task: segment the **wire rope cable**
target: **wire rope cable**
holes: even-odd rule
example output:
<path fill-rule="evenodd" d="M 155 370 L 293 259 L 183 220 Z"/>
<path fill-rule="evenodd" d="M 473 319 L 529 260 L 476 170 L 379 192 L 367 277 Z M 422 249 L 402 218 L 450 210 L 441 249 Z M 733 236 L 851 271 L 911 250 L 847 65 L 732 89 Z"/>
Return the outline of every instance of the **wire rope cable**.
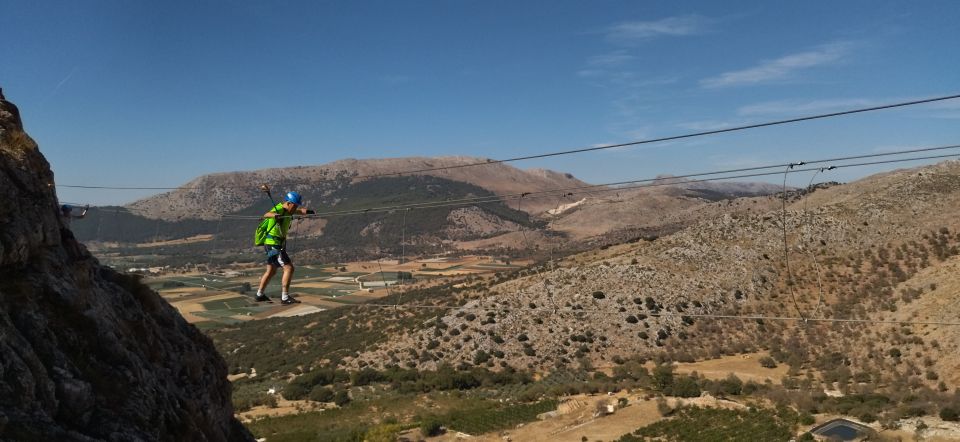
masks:
<path fill-rule="evenodd" d="M 425 168 L 377 174 L 372 174 L 354 177 L 351 179 L 361 179 L 403 175 L 437 171 L 447 171 L 456 169 L 514 162 L 613 149 L 654 143 L 713 135 L 801 122 L 903 107 L 932 103 L 960 98 L 960 94 L 955 94 L 922 99 L 846 110 L 771 121 L 761 123 L 742 125 L 727 128 L 695 132 L 656 138 L 652 138 L 630 142 L 559 151 L 494 160 L 490 159 L 480 162 L 457 165 Z M 76 185 L 57 185 L 58 187 L 92 189 L 139 190 L 185 190 L 202 188 L 181 186 L 177 187 L 140 187 Z M 218 186 L 222 188 L 243 188 L 247 186 Z M 328 179 L 323 181 L 333 181 Z"/>

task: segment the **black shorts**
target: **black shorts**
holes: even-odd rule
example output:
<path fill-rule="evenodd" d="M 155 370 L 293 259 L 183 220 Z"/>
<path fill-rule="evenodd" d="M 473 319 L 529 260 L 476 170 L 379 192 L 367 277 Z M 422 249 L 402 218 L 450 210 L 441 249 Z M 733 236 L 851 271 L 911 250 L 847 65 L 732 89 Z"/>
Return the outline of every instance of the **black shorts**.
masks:
<path fill-rule="evenodd" d="M 284 249 L 283 249 L 278 246 L 266 245 L 264 247 L 266 254 L 266 263 L 274 267 L 283 267 L 286 265 L 292 265 L 292 262 Z"/>

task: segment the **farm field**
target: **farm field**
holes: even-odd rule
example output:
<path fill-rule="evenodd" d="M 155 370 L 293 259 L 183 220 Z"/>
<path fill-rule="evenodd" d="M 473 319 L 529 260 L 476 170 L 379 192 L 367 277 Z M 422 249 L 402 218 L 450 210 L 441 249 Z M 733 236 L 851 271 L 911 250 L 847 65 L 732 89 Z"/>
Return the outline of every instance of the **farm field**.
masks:
<path fill-rule="evenodd" d="M 519 268 L 530 263 L 521 259 L 508 265 L 488 257 L 467 256 L 455 258 L 432 258 L 398 263 L 394 261 L 368 261 L 329 265 L 298 265 L 290 291 L 303 303 L 292 306 L 280 305 L 280 275 L 275 276 L 267 290 L 274 303 L 258 303 L 253 300 L 263 268 L 249 266 L 220 269 L 215 273 L 202 273 L 198 272 L 152 276 L 143 281 L 175 307 L 187 321 L 206 328 L 235 324 L 240 322 L 275 317 L 299 316 L 325 310 L 374 301 L 404 288 L 407 283 L 412 287 L 430 286 L 469 275 L 483 276 Z M 414 279 L 401 285 L 396 272 L 408 272 Z"/>

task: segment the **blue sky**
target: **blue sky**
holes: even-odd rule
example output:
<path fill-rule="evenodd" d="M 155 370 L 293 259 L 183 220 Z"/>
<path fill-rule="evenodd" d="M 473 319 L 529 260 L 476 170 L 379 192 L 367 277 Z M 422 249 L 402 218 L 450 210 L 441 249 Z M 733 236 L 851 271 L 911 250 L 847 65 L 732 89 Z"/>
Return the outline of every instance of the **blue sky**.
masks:
<path fill-rule="evenodd" d="M 960 92 L 960 3 L 953 1 L 666 2 L 636 1 L 339 1 L 335 2 L 117 1 L 0 1 L 4 43 L 0 48 L 0 87 L 21 109 L 27 128 L 50 161 L 60 184 L 139 186 L 176 186 L 205 173 L 324 163 L 343 158 L 456 155 L 499 158 L 636 140 Z M 517 163 L 518 167 L 549 167 L 594 183 L 847 155 L 960 142 L 960 99 L 943 103 L 640 147 Z M 129 202 L 150 192 L 59 190 L 62 200 L 97 204 Z M 849 180 L 880 169 L 847 169 L 823 179 Z"/>

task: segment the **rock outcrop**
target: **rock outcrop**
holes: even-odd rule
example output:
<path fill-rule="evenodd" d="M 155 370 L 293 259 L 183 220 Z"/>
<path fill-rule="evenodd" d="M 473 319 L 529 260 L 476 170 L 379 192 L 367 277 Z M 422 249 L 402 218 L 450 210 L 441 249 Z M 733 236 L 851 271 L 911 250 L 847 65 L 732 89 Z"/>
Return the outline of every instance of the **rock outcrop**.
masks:
<path fill-rule="evenodd" d="M 253 440 L 248 431 L 234 418 L 225 364 L 208 338 L 186 322 L 168 303 L 134 278 L 101 266 L 73 236 L 59 218 L 52 171 L 34 141 L 24 132 L 17 107 L 0 98 L 0 302 L 0 440 L 28 441 L 133 441 L 137 440 L 220 441 Z"/>

